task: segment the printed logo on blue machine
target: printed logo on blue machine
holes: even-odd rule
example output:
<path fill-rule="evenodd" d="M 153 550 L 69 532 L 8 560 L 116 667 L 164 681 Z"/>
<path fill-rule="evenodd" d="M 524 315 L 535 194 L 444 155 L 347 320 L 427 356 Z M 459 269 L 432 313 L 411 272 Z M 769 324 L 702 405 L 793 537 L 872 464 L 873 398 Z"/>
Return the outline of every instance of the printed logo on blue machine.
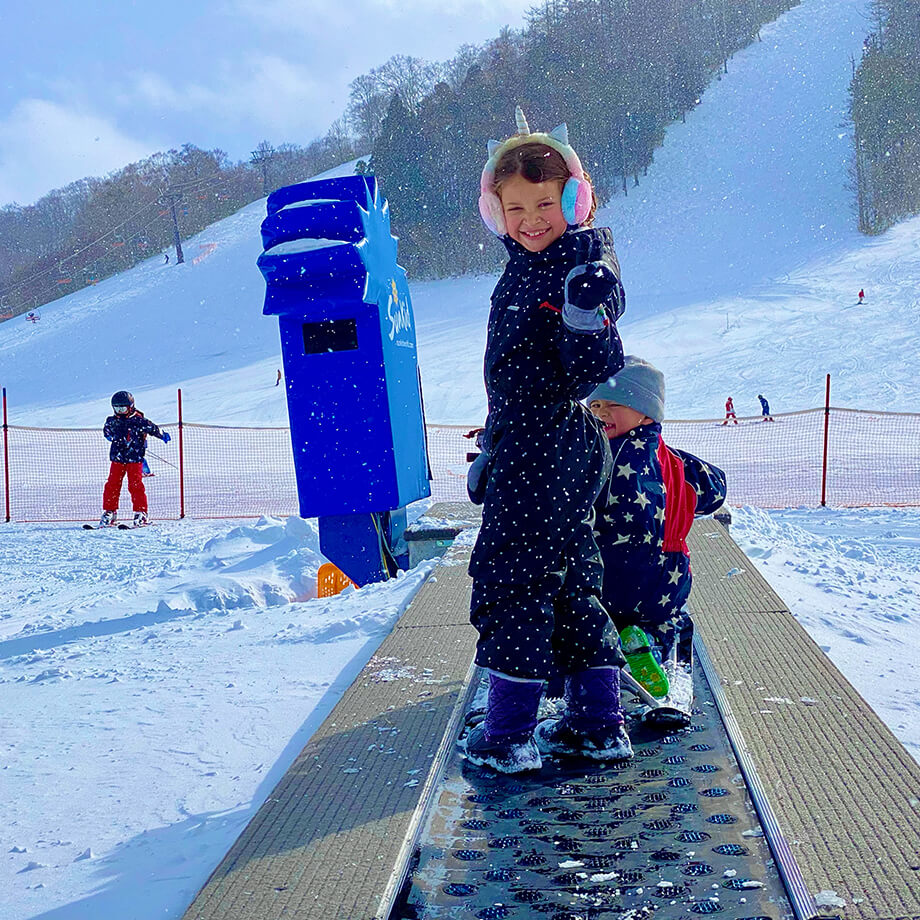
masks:
<path fill-rule="evenodd" d="M 401 336 L 402 333 L 410 332 L 412 328 L 412 314 L 407 296 L 400 296 L 395 279 L 390 280 L 390 291 L 386 311 L 389 327 L 388 333 L 390 340 L 400 347 L 414 348 L 412 337 Z"/>

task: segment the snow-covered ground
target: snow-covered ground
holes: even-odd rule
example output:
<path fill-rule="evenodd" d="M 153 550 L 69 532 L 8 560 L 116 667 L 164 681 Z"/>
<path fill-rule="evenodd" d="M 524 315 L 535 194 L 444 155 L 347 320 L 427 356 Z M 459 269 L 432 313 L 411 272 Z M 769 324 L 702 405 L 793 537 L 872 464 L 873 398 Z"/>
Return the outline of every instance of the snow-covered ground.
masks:
<path fill-rule="evenodd" d="M 177 917 L 404 610 L 433 563 L 426 563 L 386 585 L 372 585 L 325 601 L 315 598 L 316 573 L 321 561 L 315 522 L 293 518 L 250 522 L 165 522 L 138 532 L 86 532 L 58 525 L 5 525 L 0 533 L 5 563 L 0 574 L 0 692 L 3 726 L 0 740 L 2 888 L 0 914 L 3 918 L 47 917 L 98 920 Z"/>
<path fill-rule="evenodd" d="M 265 520 L 164 522 L 137 532 L 83 532 L 70 525 L 0 524 L 0 913 L 4 920 L 144 920 L 177 917 L 425 579 L 428 564 L 391 582 L 321 601 L 313 596 L 319 556 L 314 522 Z M 741 414 L 756 414 L 759 391 L 780 411 L 819 405 L 826 372 L 834 374 L 835 405 L 920 411 L 920 384 L 914 345 L 920 286 L 920 219 L 905 222 L 877 240 L 856 235 L 845 173 L 850 141 L 843 125 L 851 55 L 858 55 L 868 24 L 868 0 L 805 0 L 735 58 L 684 123 L 673 127 L 647 178 L 601 213 L 615 230 L 631 306 L 622 333 L 628 350 L 653 359 L 668 375 L 669 418 L 714 417 L 730 392 Z M 249 425 L 286 424 L 276 322 L 260 315 L 264 283 L 255 266 L 264 202 L 257 202 L 190 241 L 186 266 L 161 265 L 161 257 L 43 308 L 40 323 L 0 323 L 0 383 L 8 388 L 13 424 L 98 426 L 114 390 L 128 387 L 157 421 L 175 419 L 175 387 L 182 385 L 186 420 Z M 733 534 L 810 633 L 919 760 L 920 680 L 910 652 L 919 647 L 920 511 L 884 509 L 765 512 L 736 509 Z M 429 421 L 477 423 L 485 414 L 481 367 L 491 276 L 412 285 Z M 866 306 L 854 305 L 860 286 L 869 294 Z"/>

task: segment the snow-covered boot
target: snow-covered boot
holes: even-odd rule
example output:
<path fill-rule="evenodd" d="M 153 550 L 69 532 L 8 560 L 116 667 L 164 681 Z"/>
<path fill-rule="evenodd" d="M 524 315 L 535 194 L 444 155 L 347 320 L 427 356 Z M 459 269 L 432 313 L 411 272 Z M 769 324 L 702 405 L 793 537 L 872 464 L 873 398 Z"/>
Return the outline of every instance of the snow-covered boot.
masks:
<path fill-rule="evenodd" d="M 473 728 L 465 738 L 458 742 L 459 749 L 472 764 L 489 767 L 501 773 L 514 773 L 541 769 L 542 761 L 533 734 L 543 688 L 543 681 L 513 679 L 490 672 L 487 713 L 484 720 Z"/>
<path fill-rule="evenodd" d="M 117 522 L 117 511 L 103 511 L 100 520 L 99 526 L 102 527 L 114 526 Z"/>
<path fill-rule="evenodd" d="M 147 511 L 136 511 L 134 515 L 133 523 L 135 527 L 146 525 L 148 521 Z"/>
<path fill-rule="evenodd" d="M 538 746 L 543 753 L 553 753 L 564 756 L 577 756 L 597 760 L 626 760 L 634 755 L 625 726 L 620 704 L 619 668 L 607 666 L 585 670 L 566 678 L 566 710 L 561 719 L 542 721 L 537 728 L 535 735 Z"/>
<path fill-rule="evenodd" d="M 669 654 L 662 665 L 669 682 L 669 690 L 667 696 L 657 702 L 657 706 L 652 707 L 643 716 L 643 722 L 667 730 L 685 727 L 691 723 L 694 693 L 693 688 L 692 663 L 692 646 L 686 650 L 675 642 L 672 646 Z"/>

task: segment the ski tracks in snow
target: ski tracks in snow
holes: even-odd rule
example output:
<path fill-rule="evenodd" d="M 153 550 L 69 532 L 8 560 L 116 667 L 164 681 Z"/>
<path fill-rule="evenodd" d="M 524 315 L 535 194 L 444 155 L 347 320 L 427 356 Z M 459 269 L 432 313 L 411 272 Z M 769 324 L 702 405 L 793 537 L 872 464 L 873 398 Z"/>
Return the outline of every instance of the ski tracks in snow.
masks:
<path fill-rule="evenodd" d="M 793 510 L 768 512 L 746 507 L 733 512 L 732 534 L 808 632 L 916 758 L 920 761 L 920 677 L 915 666 L 916 649 L 920 647 L 920 619 L 916 605 L 920 592 L 920 509 Z"/>

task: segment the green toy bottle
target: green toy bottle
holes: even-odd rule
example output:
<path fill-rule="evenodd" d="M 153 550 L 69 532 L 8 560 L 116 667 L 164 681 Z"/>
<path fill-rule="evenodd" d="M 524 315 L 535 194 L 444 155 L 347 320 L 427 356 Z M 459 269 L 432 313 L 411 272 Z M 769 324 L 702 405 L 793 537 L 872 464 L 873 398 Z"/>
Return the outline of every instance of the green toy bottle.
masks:
<path fill-rule="evenodd" d="M 633 678 L 644 687 L 656 698 L 662 698 L 667 696 L 669 689 L 668 677 L 652 653 L 648 636 L 639 626 L 631 625 L 624 628 L 620 633 L 621 645 Z"/>

